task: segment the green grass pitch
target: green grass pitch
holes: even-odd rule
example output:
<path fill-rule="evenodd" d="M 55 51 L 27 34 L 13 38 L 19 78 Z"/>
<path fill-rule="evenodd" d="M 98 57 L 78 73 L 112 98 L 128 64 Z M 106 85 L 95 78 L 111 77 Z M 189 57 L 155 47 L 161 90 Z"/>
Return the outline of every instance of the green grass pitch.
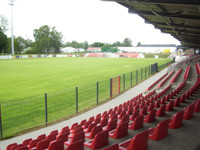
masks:
<path fill-rule="evenodd" d="M 99 102 L 103 102 L 107 98 L 109 98 L 109 87 L 110 89 L 109 79 L 116 76 L 126 74 L 126 88 L 130 87 L 130 72 L 133 72 L 133 86 L 136 82 L 135 79 L 135 70 L 139 69 L 138 72 L 138 80 L 140 83 L 141 69 L 143 67 L 143 73 L 142 77 L 144 80 L 144 68 L 156 62 L 161 65 L 171 61 L 170 59 L 152 59 L 116 58 L 83 58 L 38 58 L 24 59 L 0 60 L 0 66 L 1 70 L 0 77 L 0 97 L 2 116 L 3 132 L 3 136 L 6 137 L 13 135 L 25 129 L 28 129 L 40 125 L 45 124 L 45 114 L 44 93 L 48 93 L 48 122 L 68 116 L 75 113 L 76 108 L 75 103 L 76 98 L 75 91 L 75 87 L 78 87 L 78 91 L 79 103 L 78 107 L 79 111 L 90 107 L 96 105 L 96 82 L 99 82 Z M 123 86 L 121 86 L 122 90 Z"/>

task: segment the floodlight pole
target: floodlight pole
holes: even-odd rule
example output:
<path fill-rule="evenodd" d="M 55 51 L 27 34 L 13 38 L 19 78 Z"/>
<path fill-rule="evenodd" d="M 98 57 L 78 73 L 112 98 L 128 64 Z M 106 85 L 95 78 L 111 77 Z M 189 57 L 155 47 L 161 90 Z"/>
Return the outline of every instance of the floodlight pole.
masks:
<path fill-rule="evenodd" d="M 13 12 L 14 0 L 10 0 L 11 10 L 11 43 L 12 55 L 14 55 L 14 42 L 13 29 Z"/>

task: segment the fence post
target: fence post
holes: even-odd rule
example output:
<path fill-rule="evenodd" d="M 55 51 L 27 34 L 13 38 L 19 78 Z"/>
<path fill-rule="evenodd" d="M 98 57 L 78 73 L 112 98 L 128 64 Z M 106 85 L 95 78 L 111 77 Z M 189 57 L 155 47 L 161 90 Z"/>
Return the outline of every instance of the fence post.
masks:
<path fill-rule="evenodd" d="M 136 70 L 136 85 L 138 82 L 138 70 Z"/>
<path fill-rule="evenodd" d="M 98 88 L 98 81 L 97 84 L 97 106 L 98 104 L 98 97 L 99 93 Z"/>
<path fill-rule="evenodd" d="M 48 119 L 48 115 L 47 102 L 47 93 L 45 93 L 45 115 L 46 119 L 45 117 L 46 124 L 47 126 Z"/>
<path fill-rule="evenodd" d="M 141 80 L 142 82 L 142 78 L 143 68 L 141 68 Z"/>
<path fill-rule="evenodd" d="M 2 140 L 3 136 L 2 125 L 2 119 L 1 115 L 2 117 L 1 110 L 1 102 L 0 105 L 0 126 L 1 138 Z"/>
<path fill-rule="evenodd" d="M 149 77 L 150 75 L 150 69 L 151 67 L 149 65 Z"/>
<path fill-rule="evenodd" d="M 123 88 L 124 88 L 123 91 L 125 91 L 125 74 L 123 75 L 124 77 L 124 82 L 123 85 L 124 83 Z"/>
<path fill-rule="evenodd" d="M 132 86 L 132 71 L 131 73 L 131 88 Z"/>
<path fill-rule="evenodd" d="M 76 87 L 76 113 L 78 113 L 78 87 Z"/>

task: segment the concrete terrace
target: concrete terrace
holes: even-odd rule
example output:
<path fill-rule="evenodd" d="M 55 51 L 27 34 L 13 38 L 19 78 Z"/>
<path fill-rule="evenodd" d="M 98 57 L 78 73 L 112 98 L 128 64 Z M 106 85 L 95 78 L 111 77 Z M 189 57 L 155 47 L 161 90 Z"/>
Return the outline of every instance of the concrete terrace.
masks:
<path fill-rule="evenodd" d="M 48 135 L 52 131 L 56 129 L 60 131 L 63 127 L 67 126 L 71 126 L 74 122 L 79 122 L 84 119 L 88 119 L 92 116 L 96 116 L 98 113 L 102 113 L 107 110 L 108 111 L 109 109 L 119 105 L 127 101 L 141 93 L 144 93 L 146 88 L 148 87 L 168 71 L 170 71 L 174 68 L 166 68 L 144 81 L 127 91 L 115 98 L 106 103 L 95 108 L 89 111 L 57 124 L 35 131 L 19 136 L 11 138 L 6 140 L 0 141 L 0 146 L 1 150 L 5 150 L 7 145 L 14 143 L 20 144 L 26 139 L 30 138 L 35 139 L 39 135 L 44 134 Z M 190 120 L 184 120 L 182 128 L 174 129 L 168 129 L 168 136 L 163 139 L 164 140 L 156 141 L 149 140 L 148 145 L 148 150 L 170 150 L 168 149 L 177 150 L 200 150 L 200 113 L 194 113 L 194 117 Z M 144 123 L 144 127 L 138 130 L 128 130 L 128 135 L 124 137 L 119 139 L 115 139 L 109 138 L 109 145 L 104 147 L 107 147 L 116 143 L 121 143 L 126 140 L 131 138 L 138 133 L 152 127 L 154 127 L 161 121 L 167 118 L 171 118 L 173 114 L 178 112 L 193 102 L 200 98 L 200 88 L 198 91 L 188 99 L 187 99 L 185 103 L 181 103 L 181 107 L 174 107 L 174 110 L 167 112 L 165 116 L 161 117 L 156 117 L 155 121 L 151 123 Z M 178 98 L 177 97 L 184 93 L 189 89 L 190 89 L 195 82 L 196 78 L 195 62 L 190 62 L 191 70 L 189 74 L 188 81 L 186 85 L 182 91 L 172 99 Z M 172 88 L 164 95 L 168 94 L 175 89 L 182 81 L 183 76 L 188 64 L 184 64 L 182 67 L 183 69 L 182 73 L 178 77 L 175 84 L 172 85 Z M 163 86 L 166 87 L 171 83 L 169 83 L 173 77 L 172 75 L 167 81 Z M 162 90 L 163 89 L 157 89 L 157 93 Z M 175 68 L 176 73 L 179 68 Z M 156 88 L 156 84 L 152 90 Z M 85 147 L 85 150 L 89 149 Z M 86 137 L 86 141 L 88 140 Z"/>

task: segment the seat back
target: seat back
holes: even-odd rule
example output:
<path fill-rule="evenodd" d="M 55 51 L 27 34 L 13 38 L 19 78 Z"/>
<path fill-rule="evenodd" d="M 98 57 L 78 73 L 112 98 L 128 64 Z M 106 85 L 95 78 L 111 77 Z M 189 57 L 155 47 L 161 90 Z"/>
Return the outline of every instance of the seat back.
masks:
<path fill-rule="evenodd" d="M 94 119 L 94 116 L 93 116 L 89 118 L 88 121 L 92 121 L 93 123 Z"/>
<path fill-rule="evenodd" d="M 121 124 L 125 122 L 129 122 L 129 115 L 127 115 L 125 114 L 120 121 L 120 125 Z"/>
<path fill-rule="evenodd" d="M 64 150 L 64 142 L 61 140 L 57 140 L 59 141 L 52 141 L 49 146 L 48 149 L 49 150 Z"/>
<path fill-rule="evenodd" d="M 155 104 L 155 107 L 158 108 L 160 107 L 160 100 L 157 100 Z"/>
<path fill-rule="evenodd" d="M 183 120 L 184 110 L 181 111 L 172 116 L 173 118 L 169 125 L 169 128 L 174 129 L 181 127 L 182 125 Z"/>
<path fill-rule="evenodd" d="M 63 133 L 65 134 L 61 134 L 56 137 L 56 140 L 63 140 L 63 142 L 64 142 L 68 141 L 68 133 Z M 82 129 L 82 131 L 83 131 L 83 130 Z"/>
<path fill-rule="evenodd" d="M 194 112 L 200 112 L 200 101 L 198 100 L 195 105 Z"/>
<path fill-rule="evenodd" d="M 169 120 L 170 119 L 166 119 L 166 120 L 160 122 L 157 126 L 154 133 L 155 134 L 155 138 L 156 140 L 160 140 L 167 136 L 168 134 Z"/>
<path fill-rule="evenodd" d="M 49 135 L 45 138 L 50 140 L 50 142 L 56 140 L 56 138 L 57 134 L 51 134 Z"/>
<path fill-rule="evenodd" d="M 154 109 L 150 111 L 147 117 L 147 119 L 146 117 L 144 121 L 147 122 L 151 122 L 155 120 L 156 114 L 156 109 Z"/>
<path fill-rule="evenodd" d="M 73 130 L 76 125 L 77 127 L 78 123 L 77 122 L 73 124 L 72 123 L 70 130 Z"/>
<path fill-rule="evenodd" d="M 146 130 L 142 132 L 137 134 L 132 138 L 130 143 L 127 149 L 128 150 L 134 150 L 132 149 L 137 150 L 146 150 L 148 145 L 148 142 L 149 130 Z"/>
<path fill-rule="evenodd" d="M 36 147 L 37 143 L 41 141 L 40 139 L 36 139 L 32 140 L 29 144 L 29 149 Z"/>
<path fill-rule="evenodd" d="M 101 116 L 97 117 L 96 117 L 94 121 L 96 124 L 97 124 L 101 122 Z"/>
<path fill-rule="evenodd" d="M 176 107 L 180 106 L 180 97 L 176 98 L 176 100 L 174 100 L 174 107 Z"/>
<path fill-rule="evenodd" d="M 65 150 L 84 150 L 84 141 L 80 140 L 75 142 L 70 144 Z"/>
<path fill-rule="evenodd" d="M 6 148 L 6 150 L 10 150 L 12 146 L 14 146 L 18 144 L 16 143 L 11 143 L 13 144 L 9 144 Z"/>
<path fill-rule="evenodd" d="M 58 135 L 58 130 L 54 130 L 53 132 L 52 130 L 50 134 L 54 134 Z"/>
<path fill-rule="evenodd" d="M 166 105 L 163 105 L 157 110 L 156 115 L 156 116 L 160 117 L 165 115 L 166 109 Z"/>
<path fill-rule="evenodd" d="M 107 130 L 110 131 L 116 129 L 117 125 L 117 119 L 113 120 L 108 123 Z"/>
<path fill-rule="evenodd" d="M 94 149 L 97 149 L 102 147 L 108 144 L 108 140 L 109 136 L 108 135 L 108 131 L 106 130 L 107 131 L 103 131 L 99 133 L 95 136 L 92 144 L 94 144 Z"/>
<path fill-rule="evenodd" d="M 46 134 L 41 134 L 43 135 L 40 135 L 36 138 L 42 140 L 46 139 Z"/>
<path fill-rule="evenodd" d="M 152 111 L 150 110 L 154 109 L 155 103 L 153 101 L 148 107 L 148 111 Z"/>
<path fill-rule="evenodd" d="M 98 126 L 96 126 L 92 129 L 91 134 L 91 138 L 94 138 L 96 134 L 102 131 L 102 126 L 100 125 Z"/>
<path fill-rule="evenodd" d="M 24 147 L 24 145 L 20 144 L 16 145 L 15 145 L 10 148 L 10 150 L 16 150 L 18 148 Z"/>
<path fill-rule="evenodd" d="M 101 122 L 102 123 L 100 123 L 102 127 L 106 126 L 108 123 L 108 118 L 104 118 Z"/>
<path fill-rule="evenodd" d="M 85 129 L 89 127 L 88 126 L 93 122 L 90 120 L 86 122 L 83 128 Z"/>
<path fill-rule="evenodd" d="M 85 119 L 81 121 L 80 124 L 81 126 L 85 125 L 86 121 L 86 119 Z"/>
<path fill-rule="evenodd" d="M 126 115 L 126 111 L 122 111 L 119 116 L 119 117 L 117 118 L 122 119 L 123 116 Z"/>
<path fill-rule="evenodd" d="M 75 134 L 83 131 L 83 128 L 82 127 L 75 129 L 73 132 L 73 134 Z"/>
<path fill-rule="evenodd" d="M 28 147 L 26 145 L 22 145 L 24 146 L 21 146 L 15 149 L 16 150 L 28 150 Z"/>
<path fill-rule="evenodd" d="M 50 143 L 50 140 L 46 139 L 43 140 L 38 142 L 36 148 L 38 150 L 42 150 L 47 149 Z"/>
<path fill-rule="evenodd" d="M 22 144 L 26 146 L 30 145 L 29 144 L 32 140 L 32 138 L 31 138 L 24 140 Z"/>
<path fill-rule="evenodd" d="M 189 105 L 185 110 L 185 112 L 183 118 L 184 120 L 188 120 L 192 118 L 193 116 L 194 111 L 195 103 L 193 103 Z"/>
<path fill-rule="evenodd" d="M 98 123 L 93 123 L 89 125 L 87 132 L 91 132 L 91 131 L 97 124 Z"/>
<path fill-rule="evenodd" d="M 135 110 L 137 111 L 134 111 L 132 115 L 131 115 L 129 119 L 132 120 L 134 120 L 138 115 L 139 117 L 139 110 Z"/>
<path fill-rule="evenodd" d="M 125 123 L 120 124 L 117 128 L 115 132 L 116 134 L 116 138 L 120 138 L 126 136 L 128 133 L 128 122 L 123 122 Z"/>
<path fill-rule="evenodd" d="M 142 128 L 143 126 L 144 115 L 139 115 L 141 116 L 136 117 L 134 121 L 132 122 L 130 127 L 129 128 L 129 129 L 136 130 Z"/>
<path fill-rule="evenodd" d="M 84 132 L 80 132 L 74 135 L 73 136 L 71 142 L 71 143 L 81 140 L 85 141 L 85 133 Z"/>
<path fill-rule="evenodd" d="M 65 134 L 69 135 L 70 133 L 70 132 L 69 128 L 65 128 L 67 129 L 62 129 L 60 133 L 58 134 Z"/>
<path fill-rule="evenodd" d="M 144 106 L 140 112 L 140 115 L 146 115 L 147 113 L 147 106 Z"/>

